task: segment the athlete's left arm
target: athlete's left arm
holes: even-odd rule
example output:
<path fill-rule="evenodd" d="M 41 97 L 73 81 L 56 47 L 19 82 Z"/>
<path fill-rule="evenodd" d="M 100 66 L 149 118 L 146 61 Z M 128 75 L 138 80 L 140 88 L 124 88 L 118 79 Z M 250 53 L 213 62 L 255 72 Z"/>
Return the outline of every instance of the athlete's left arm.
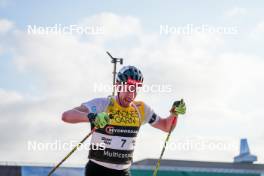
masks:
<path fill-rule="evenodd" d="M 172 129 L 174 129 L 177 123 L 177 117 L 178 119 L 177 115 L 172 114 L 166 118 L 161 118 L 154 124 L 152 124 L 153 127 L 161 130 L 165 132 L 169 132 L 171 128 L 172 125 Z M 176 118 L 175 120 L 174 122 L 174 118 Z"/>

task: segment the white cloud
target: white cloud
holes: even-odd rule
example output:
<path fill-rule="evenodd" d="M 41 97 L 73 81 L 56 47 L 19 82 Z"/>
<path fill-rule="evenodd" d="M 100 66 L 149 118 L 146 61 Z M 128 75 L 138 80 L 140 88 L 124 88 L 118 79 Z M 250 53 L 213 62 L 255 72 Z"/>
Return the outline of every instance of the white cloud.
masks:
<path fill-rule="evenodd" d="M 8 91 L 0 88 L 0 100 L 1 98 L 0 104 L 1 106 L 5 105 L 14 104 L 23 100 L 23 96 L 18 93 L 19 92 L 12 91 Z"/>
<path fill-rule="evenodd" d="M 123 17 L 108 13 L 103 13 L 81 20 L 80 24 L 87 25 L 103 25 L 105 34 L 101 36 L 87 36 L 85 40 L 81 40 L 80 36 L 46 35 L 29 35 L 22 31 L 12 34 L 14 39 L 13 50 L 15 54 L 15 65 L 21 71 L 34 73 L 39 81 L 34 84 L 41 90 L 42 96 L 35 99 L 27 99 L 16 103 L 16 111 L 9 113 L 8 108 L 13 109 L 14 105 L 7 107 L 0 113 L 11 119 L 19 115 L 20 121 L 15 123 L 19 131 L 26 125 L 27 133 L 19 135 L 21 139 L 34 138 L 51 140 L 58 137 L 66 140 L 71 137 L 75 139 L 85 135 L 87 128 L 87 124 L 82 126 L 72 125 L 67 126 L 60 121 L 60 114 L 64 110 L 78 105 L 82 102 L 97 96 L 106 96 L 106 93 L 96 93 L 92 92 L 94 82 L 111 83 L 112 78 L 110 60 L 104 51 L 109 50 L 114 54 L 125 58 L 125 64 L 138 65 L 144 73 L 146 83 L 169 83 L 173 88 L 173 92 L 168 94 L 143 94 L 138 96 L 154 108 L 157 113 L 166 116 L 173 100 L 184 97 L 187 102 L 188 113 L 179 120 L 179 124 L 175 134 L 175 141 L 178 136 L 189 138 L 195 135 L 203 136 L 203 141 L 218 136 L 226 143 L 230 142 L 229 136 L 232 142 L 238 142 L 240 137 L 258 138 L 260 133 L 264 133 L 259 123 L 262 111 L 262 101 L 263 97 L 260 93 L 264 87 L 261 81 L 264 75 L 262 70 L 264 63 L 259 57 L 241 53 L 223 52 L 226 40 L 220 35 L 204 34 L 195 34 L 191 36 L 180 36 L 174 35 L 163 37 L 158 34 L 144 32 L 138 19 L 129 16 Z M 138 141 L 140 143 L 136 151 L 136 159 L 157 156 L 161 150 L 150 146 L 156 146 L 159 141 L 163 142 L 165 134 L 145 126 Z M 194 155 L 197 160 L 211 159 L 205 157 L 206 151 L 202 153 L 194 151 L 180 154 L 181 159 L 190 158 Z M 223 154 L 219 151 L 216 151 L 214 160 L 230 160 L 231 152 Z M 48 155 L 47 162 L 56 161 L 63 157 L 63 152 L 56 155 Z M 24 147 L 24 142 L 13 139 L 8 142 Z M 132 45 L 126 40 L 131 36 L 135 38 Z M 141 153 L 147 145 L 149 153 Z M 14 123 L 5 123 L 5 127 L 9 128 Z M 43 154 L 38 153 L 35 157 L 40 159 Z M 87 158 L 77 159 L 71 161 L 83 161 Z M 27 160 L 26 155 L 21 155 L 22 159 Z M 258 135 L 253 129 L 259 128 Z M 154 135 L 158 140 L 152 140 Z M 14 97 L 13 103 L 17 101 Z M 43 135 L 47 131 L 51 132 Z M 4 158 L 9 158 L 6 154 Z"/>
<path fill-rule="evenodd" d="M 259 22 L 261 23 L 257 24 L 256 29 L 257 32 L 262 32 L 263 34 L 264 30 L 264 22 Z"/>
<path fill-rule="evenodd" d="M 235 8 L 229 9 L 229 10 L 225 12 L 225 15 L 228 17 L 234 17 L 244 15 L 248 12 L 247 11 L 245 8 L 237 7 L 233 7 Z"/>
<path fill-rule="evenodd" d="M 3 33 L 5 33 L 11 30 L 14 26 L 14 24 L 10 21 L 6 19 L 0 19 L 0 34 Z"/>
<path fill-rule="evenodd" d="M 80 25 L 85 26 L 102 26 L 103 30 L 103 35 L 99 36 L 97 36 L 97 40 L 102 40 L 105 42 L 106 40 L 117 39 L 122 39 L 123 37 L 136 36 L 140 34 L 142 29 L 141 28 L 140 21 L 136 18 L 129 16 L 119 16 L 115 14 L 106 12 L 104 13 L 98 14 L 84 19 L 79 22 Z"/>
<path fill-rule="evenodd" d="M 254 27 L 250 33 L 250 37 L 249 35 L 250 38 L 256 40 L 254 41 L 258 41 L 262 42 L 264 40 L 260 37 L 258 36 L 262 36 L 264 33 L 264 22 L 262 22 L 264 21 L 260 22 Z"/>

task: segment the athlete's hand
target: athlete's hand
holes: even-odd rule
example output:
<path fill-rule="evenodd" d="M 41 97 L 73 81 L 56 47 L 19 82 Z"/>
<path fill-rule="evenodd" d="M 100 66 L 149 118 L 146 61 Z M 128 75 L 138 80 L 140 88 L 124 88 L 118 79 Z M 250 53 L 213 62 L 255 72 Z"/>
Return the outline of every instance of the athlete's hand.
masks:
<path fill-rule="evenodd" d="M 94 124 L 96 128 L 103 128 L 109 123 L 110 119 L 107 113 L 103 112 L 97 114 L 91 113 L 90 113 L 87 115 L 89 119 L 90 122 Z"/>
<path fill-rule="evenodd" d="M 183 99 L 179 100 L 181 101 L 176 101 L 174 102 L 170 111 L 172 114 L 176 115 L 181 114 L 185 114 L 186 112 L 186 107 L 185 103 Z"/>

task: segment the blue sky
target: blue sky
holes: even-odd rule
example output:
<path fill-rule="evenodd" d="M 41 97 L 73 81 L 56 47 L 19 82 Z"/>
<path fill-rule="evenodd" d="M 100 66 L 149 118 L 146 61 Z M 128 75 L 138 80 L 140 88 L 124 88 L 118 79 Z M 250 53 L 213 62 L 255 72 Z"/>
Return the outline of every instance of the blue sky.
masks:
<path fill-rule="evenodd" d="M 54 162 L 61 158 L 65 152 L 60 151 L 56 153 L 51 151 L 30 153 L 26 148 L 28 140 L 46 141 L 80 139 L 87 131 L 87 124 L 73 125 L 68 125 L 61 122 L 60 115 L 64 110 L 77 106 L 81 103 L 95 97 L 105 96 L 110 92 L 93 92 L 93 84 L 98 83 L 111 84 L 112 76 L 112 69 L 105 51 L 109 50 L 115 55 L 125 58 L 125 64 L 136 65 L 142 69 L 147 84 L 168 84 L 173 88 L 171 93 L 141 93 L 138 98 L 143 100 L 162 116 L 166 116 L 173 100 L 183 97 L 187 100 L 188 113 L 180 121 L 177 129 L 171 141 L 172 144 L 185 143 L 189 141 L 194 143 L 207 142 L 214 144 L 221 143 L 230 147 L 224 150 L 197 149 L 183 150 L 168 149 L 165 158 L 195 160 L 231 161 L 238 151 L 239 138 L 248 137 L 253 152 L 259 156 L 259 162 L 264 162 L 263 149 L 264 145 L 263 141 L 264 133 L 262 125 L 258 122 L 262 121 L 263 77 L 264 56 L 262 51 L 264 28 L 262 1 L 179 1 L 127 1 L 115 0 L 95 2 L 91 1 L 76 1 L 71 3 L 63 1 L 16 1 L 0 0 L 0 99 L 5 100 L 0 103 L 1 122 L 0 139 L 7 140 L 5 144 L 0 144 L 0 153 L 4 161 L 47 162 Z M 102 35 L 90 35 L 86 36 L 70 35 L 43 35 L 39 34 L 33 35 L 27 33 L 27 25 L 50 26 L 56 24 L 68 25 L 77 24 L 82 26 L 93 25 L 102 25 L 104 29 Z M 158 157 L 161 148 L 154 148 L 149 146 L 159 146 L 163 141 L 165 134 L 148 126 L 143 128 L 138 140 L 138 145 L 135 155 L 136 160 L 151 157 Z M 206 24 L 213 28 L 222 27 L 233 27 L 237 29 L 237 33 L 233 34 L 202 32 L 193 33 L 189 35 L 171 33 L 167 35 L 160 35 L 160 25 L 167 25 L 174 27 L 184 27 L 189 24 L 198 27 Z M 83 164 L 86 160 L 86 152 L 81 152 L 73 157 L 69 163 Z M 6 135 L 5 131 L 14 127 L 19 135 L 14 132 Z M 20 146 L 19 151 L 14 147 L 7 146 Z M 36 156 L 29 158 L 28 154 Z M 46 155 L 50 156 L 43 160 Z M 19 161 L 16 156 L 20 156 Z"/>
<path fill-rule="evenodd" d="M 47 1 L 43 2 L 31 1 L 7 1 L 6 7 L 2 7 L 0 14 L 2 16 L 15 21 L 18 26 L 23 28 L 28 24 L 41 24 L 41 25 L 58 23 L 67 24 L 75 23 L 81 18 L 102 12 L 113 12 L 120 15 L 129 15 L 134 16 L 140 19 L 145 27 L 159 26 L 159 24 L 182 24 L 191 23 L 198 24 L 202 23 L 215 24 L 228 24 L 231 20 L 224 20 L 222 15 L 225 11 L 234 7 L 246 7 L 250 12 L 250 14 L 242 19 L 235 22 L 239 23 L 248 20 L 244 25 L 249 25 L 261 19 L 261 6 L 264 3 L 260 1 L 257 3 L 250 3 L 246 1 L 227 1 L 216 2 L 207 0 L 201 2 L 197 1 L 185 1 L 185 2 L 169 0 L 165 2 L 155 0 L 153 1 L 141 1 L 140 3 L 132 1 L 127 2 L 119 0 L 111 0 L 106 2 L 101 2 L 95 3 L 91 1 L 78 1 L 78 3 L 67 3 L 64 1 Z"/>

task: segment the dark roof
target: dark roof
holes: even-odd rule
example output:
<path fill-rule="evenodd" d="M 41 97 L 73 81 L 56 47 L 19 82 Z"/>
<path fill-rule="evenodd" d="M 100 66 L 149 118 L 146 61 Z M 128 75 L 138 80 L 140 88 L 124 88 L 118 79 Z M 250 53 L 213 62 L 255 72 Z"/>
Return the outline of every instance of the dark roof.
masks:
<path fill-rule="evenodd" d="M 21 170 L 19 166 L 1 166 L 0 164 L 0 175 L 3 176 L 1 175 L 8 176 L 20 176 L 21 174 Z"/>
<path fill-rule="evenodd" d="M 162 169 L 169 170 L 173 170 L 204 171 L 227 172 L 241 172 L 246 173 L 244 172 L 251 173 L 264 173 L 264 164 L 259 164 L 241 163 L 237 163 L 217 162 L 208 162 L 196 161 L 176 160 L 172 160 L 164 159 L 161 161 L 160 168 Z M 141 169 L 147 168 L 152 169 L 156 166 L 157 160 L 158 159 L 143 159 L 145 160 L 138 161 L 133 163 L 133 167 L 136 168 L 143 168 Z"/>

